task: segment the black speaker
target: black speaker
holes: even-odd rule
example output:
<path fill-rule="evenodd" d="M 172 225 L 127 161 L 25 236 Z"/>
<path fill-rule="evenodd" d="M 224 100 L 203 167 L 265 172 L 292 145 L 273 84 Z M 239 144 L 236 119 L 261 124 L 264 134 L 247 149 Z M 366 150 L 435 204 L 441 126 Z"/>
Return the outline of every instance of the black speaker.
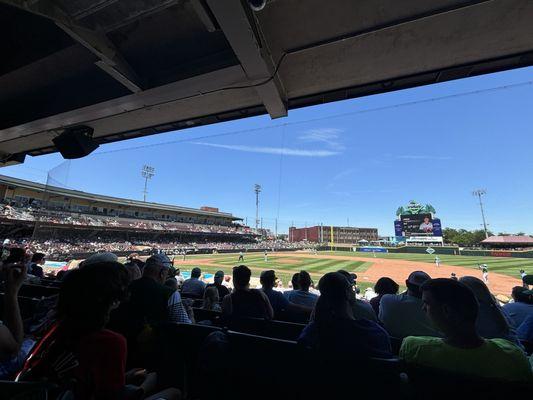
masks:
<path fill-rule="evenodd" d="M 58 150 L 65 159 L 77 159 L 86 156 L 99 147 L 99 144 L 94 141 L 92 137 L 94 131 L 93 128 L 86 126 L 78 126 L 68 129 L 60 135 L 53 139 L 53 142 Z"/>
<path fill-rule="evenodd" d="M 1 160 L 0 161 L 0 167 L 10 166 L 19 164 L 24 163 L 26 155 L 25 153 L 14 153 L 16 154 L 11 154 L 3 158 L 1 157 L 4 157 L 0 155 Z"/>

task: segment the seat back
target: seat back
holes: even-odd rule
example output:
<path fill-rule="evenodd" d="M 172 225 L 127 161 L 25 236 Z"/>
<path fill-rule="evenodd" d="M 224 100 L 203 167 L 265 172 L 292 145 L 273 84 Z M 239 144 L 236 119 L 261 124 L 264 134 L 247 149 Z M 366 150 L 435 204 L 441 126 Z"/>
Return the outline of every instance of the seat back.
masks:
<path fill-rule="evenodd" d="M 392 352 L 394 355 L 399 355 L 399 353 L 403 340 L 402 338 L 394 337 L 391 336 L 390 339 L 391 344 Z"/>
<path fill-rule="evenodd" d="M 58 389 L 56 385 L 48 383 L 38 382 L 24 382 L 0 381 L 0 400 L 45 400 L 49 399 L 51 394 L 57 394 Z"/>
<path fill-rule="evenodd" d="M 221 328 L 211 326 L 195 324 L 183 324 L 167 323 L 158 325 L 155 330 L 155 336 L 154 367 L 158 374 L 159 383 L 164 387 L 176 387 L 187 393 L 194 384 L 198 357 L 199 352 L 206 338 L 210 333 L 221 330 Z"/>
<path fill-rule="evenodd" d="M 533 392 L 533 382 L 529 383 L 508 382 L 495 379 L 480 378 L 469 375 L 463 375 L 448 371 L 420 366 L 410 365 L 405 367 L 409 380 L 409 386 L 411 395 L 413 399 L 425 399 L 429 397 L 446 398 L 455 398 L 460 397 L 464 398 L 497 399 L 507 398 L 512 393 L 513 397 L 530 397 Z"/>
<path fill-rule="evenodd" d="M 196 322 L 203 321 L 210 321 L 215 324 L 217 324 L 220 320 L 222 315 L 221 312 L 199 308 L 193 308 L 194 315 L 195 319 Z"/>
<path fill-rule="evenodd" d="M 29 284 L 25 284 L 20 288 L 19 292 L 19 296 L 28 297 L 38 298 L 54 296 L 59 294 L 60 288 L 58 287 L 41 285 Z"/>
<path fill-rule="evenodd" d="M 364 395 L 374 398 L 399 397 L 402 384 L 400 370 L 400 364 L 398 360 L 339 358 L 309 350 L 292 341 L 270 338 L 232 331 L 228 331 L 232 376 L 231 382 L 238 382 L 232 393 L 232 397 L 247 399 L 252 392 L 255 398 L 273 398 L 280 396 L 293 399 L 334 398 L 352 397 L 356 392 L 357 397 Z"/>
<path fill-rule="evenodd" d="M 232 319 L 228 324 L 228 328 L 233 331 L 246 333 L 261 336 L 279 339 L 295 341 L 297 340 L 305 326 L 304 324 L 299 324 L 290 322 L 271 320 L 267 320 L 256 318 L 240 318 L 238 319 Z"/>
<path fill-rule="evenodd" d="M 228 331 L 229 342 L 231 350 L 230 356 L 232 381 L 239 383 L 232 388 L 232 397 L 239 399 L 249 398 L 252 392 L 254 398 L 274 398 L 276 393 L 283 393 L 286 398 L 291 398 L 295 396 L 292 383 L 298 374 L 294 369 L 294 364 L 290 361 L 302 358 L 298 355 L 304 351 L 296 342 L 266 337 L 239 332 Z"/>

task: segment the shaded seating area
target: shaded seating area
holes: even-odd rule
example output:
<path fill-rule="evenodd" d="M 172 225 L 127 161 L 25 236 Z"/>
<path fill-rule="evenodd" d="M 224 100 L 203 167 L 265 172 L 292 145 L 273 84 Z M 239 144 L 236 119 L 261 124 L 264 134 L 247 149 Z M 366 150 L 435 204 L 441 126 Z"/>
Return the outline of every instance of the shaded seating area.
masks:
<path fill-rule="evenodd" d="M 296 341 L 305 327 L 304 324 L 273 320 L 268 320 L 253 318 L 242 318 L 229 321 L 227 325 L 233 331 L 278 339 Z"/>
<path fill-rule="evenodd" d="M 275 338 L 279 339 L 292 340 L 296 341 L 306 324 L 275 320 L 268 320 L 257 318 L 236 318 L 226 321 L 223 318 L 220 312 L 198 308 L 193 308 L 194 315 L 196 322 L 202 322 L 209 321 L 212 325 L 225 328 L 234 331 Z"/>
<path fill-rule="evenodd" d="M 516 398 L 525 398 L 530 397 L 533 392 L 533 384 L 503 381 L 496 379 L 485 379 L 476 377 L 471 375 L 467 376 L 451 372 L 425 367 L 410 365 L 406 365 L 402 367 L 405 370 L 408 377 L 407 395 L 409 399 L 419 400 L 428 398 L 428 393 L 434 398 L 450 399 L 457 398 L 459 393 L 461 398 L 500 399 L 508 398 L 511 393 Z"/>
<path fill-rule="evenodd" d="M 219 399 L 222 394 L 235 399 L 263 398 L 320 399 L 363 395 L 375 398 L 416 399 L 439 398 L 456 398 L 458 393 L 467 393 L 474 398 L 503 398 L 510 393 L 524 395 L 533 391 L 533 385 L 474 378 L 434 369 L 408 366 L 398 359 L 363 358 L 359 359 L 340 358 L 307 349 L 297 344 L 295 340 L 286 340 L 196 324 L 178 324 L 159 326 L 157 340 L 159 349 L 156 355 L 158 375 L 165 376 L 165 384 L 180 388 L 187 398 Z"/>

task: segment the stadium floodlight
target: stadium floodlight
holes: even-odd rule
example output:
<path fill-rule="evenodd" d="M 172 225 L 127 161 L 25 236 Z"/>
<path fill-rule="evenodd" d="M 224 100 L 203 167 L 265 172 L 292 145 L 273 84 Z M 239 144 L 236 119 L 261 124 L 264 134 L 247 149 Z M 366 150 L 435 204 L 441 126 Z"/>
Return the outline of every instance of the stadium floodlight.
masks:
<path fill-rule="evenodd" d="M 259 218 L 259 195 L 262 190 L 261 186 L 259 184 L 255 184 L 254 187 L 254 191 L 256 195 L 256 217 L 255 226 L 256 230 L 258 230 L 260 221 Z"/>
<path fill-rule="evenodd" d="M 148 180 L 152 178 L 155 174 L 155 168 L 151 166 L 147 165 L 142 166 L 141 174 L 144 179 L 145 177 L 145 181 L 143 195 L 143 201 L 146 202 L 147 188 L 147 184 Z"/>
<path fill-rule="evenodd" d="M 486 194 L 486 190 L 484 189 L 477 189 L 472 192 L 473 197 L 474 196 L 478 196 L 479 202 L 482 218 L 484 230 L 486 238 L 489 238 L 488 234 L 487 225 L 484 212 L 482 200 L 482 196 Z"/>

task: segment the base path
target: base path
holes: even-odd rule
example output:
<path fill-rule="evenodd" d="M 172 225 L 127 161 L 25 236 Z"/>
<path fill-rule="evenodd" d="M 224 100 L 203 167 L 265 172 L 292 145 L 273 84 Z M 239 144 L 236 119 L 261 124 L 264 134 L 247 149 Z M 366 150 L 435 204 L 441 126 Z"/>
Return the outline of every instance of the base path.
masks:
<path fill-rule="evenodd" d="M 315 255 L 296 252 L 282 252 L 271 254 L 278 256 L 285 256 L 289 255 L 292 257 L 315 259 L 329 259 L 342 261 L 347 260 L 355 260 L 373 263 L 366 271 L 358 273 L 358 281 L 376 282 L 381 277 L 389 277 L 394 280 L 400 285 L 404 285 L 405 281 L 410 273 L 417 270 L 426 272 L 433 278 L 450 278 L 452 272 L 456 274 L 458 278 L 465 276 L 473 276 L 482 279 L 481 271 L 471 268 L 441 264 L 438 268 L 434 263 L 419 262 L 404 260 L 383 259 L 370 257 L 352 256 L 324 255 L 319 254 Z M 514 286 L 522 286 L 521 280 L 510 276 L 496 273 L 489 272 L 488 281 L 488 287 L 494 295 L 502 294 L 509 297 Z"/>

